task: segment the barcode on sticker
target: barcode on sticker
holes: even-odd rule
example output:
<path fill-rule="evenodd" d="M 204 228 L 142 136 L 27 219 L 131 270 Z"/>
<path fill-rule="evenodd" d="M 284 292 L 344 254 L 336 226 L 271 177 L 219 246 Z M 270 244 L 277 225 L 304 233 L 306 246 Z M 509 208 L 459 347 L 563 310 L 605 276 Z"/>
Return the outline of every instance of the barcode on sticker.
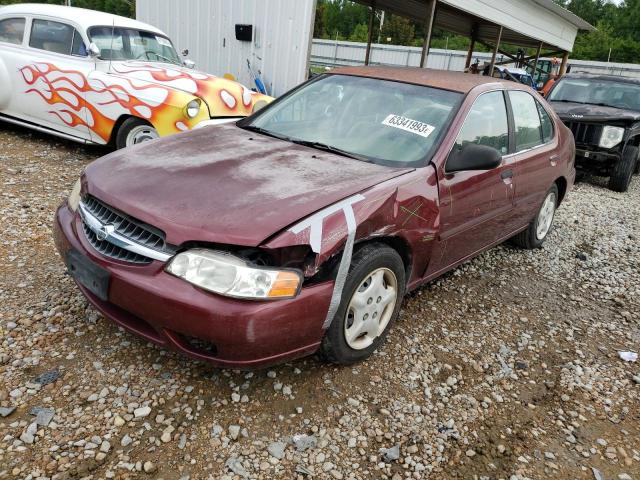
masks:
<path fill-rule="evenodd" d="M 403 130 L 427 138 L 434 132 L 435 128 L 434 126 L 418 121 L 398 115 L 390 114 L 382 123 L 383 125 Z"/>

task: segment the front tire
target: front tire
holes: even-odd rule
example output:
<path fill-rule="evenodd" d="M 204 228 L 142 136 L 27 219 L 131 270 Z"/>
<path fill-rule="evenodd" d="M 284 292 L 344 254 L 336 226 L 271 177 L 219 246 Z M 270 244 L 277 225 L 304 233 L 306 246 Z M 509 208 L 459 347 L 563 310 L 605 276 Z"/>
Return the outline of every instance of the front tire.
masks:
<path fill-rule="evenodd" d="M 344 287 L 340 306 L 330 326 L 325 333 L 321 347 L 321 355 L 329 362 L 346 365 L 362 361 L 371 356 L 384 340 L 388 332 L 398 316 L 405 292 L 405 271 L 403 261 L 397 252 L 386 245 L 377 243 L 363 246 L 354 254 L 348 276 Z"/>
<path fill-rule="evenodd" d="M 524 249 L 532 249 L 541 248 L 549 233 L 553 224 L 557 207 L 559 203 L 559 193 L 557 185 L 555 183 L 545 196 L 545 198 L 538 212 L 535 217 L 529 225 L 526 230 L 513 237 L 514 243 Z"/>
<path fill-rule="evenodd" d="M 609 188 L 614 191 L 622 193 L 627 191 L 638 163 L 639 148 L 635 146 L 629 145 L 624 150 L 623 154 L 614 167 L 609 180 Z"/>
<path fill-rule="evenodd" d="M 155 128 L 147 122 L 138 118 L 132 117 L 124 121 L 118 130 L 115 142 L 117 150 L 149 141 L 159 138 L 159 134 Z"/>

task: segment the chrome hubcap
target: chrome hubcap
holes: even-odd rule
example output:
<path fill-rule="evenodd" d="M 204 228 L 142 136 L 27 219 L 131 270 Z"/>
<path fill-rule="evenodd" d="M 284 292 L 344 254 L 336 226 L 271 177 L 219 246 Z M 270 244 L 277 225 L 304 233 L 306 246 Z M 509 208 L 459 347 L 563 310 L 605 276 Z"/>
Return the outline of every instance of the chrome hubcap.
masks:
<path fill-rule="evenodd" d="M 550 230 L 553 222 L 556 208 L 556 193 L 551 192 L 546 198 L 538 215 L 536 234 L 538 240 L 542 240 L 546 237 Z"/>
<path fill-rule="evenodd" d="M 368 348 L 376 339 L 383 334 L 393 315 L 397 300 L 398 285 L 396 276 L 390 269 L 382 268 L 374 271 L 362 282 L 352 297 L 346 312 L 346 316 L 344 324 L 344 334 L 347 345 L 354 350 L 360 350 Z"/>
<path fill-rule="evenodd" d="M 130 131 L 127 137 L 126 141 L 126 145 L 129 146 L 135 145 L 141 143 L 159 138 L 157 131 L 153 127 L 145 125 L 141 125 L 134 128 Z"/>

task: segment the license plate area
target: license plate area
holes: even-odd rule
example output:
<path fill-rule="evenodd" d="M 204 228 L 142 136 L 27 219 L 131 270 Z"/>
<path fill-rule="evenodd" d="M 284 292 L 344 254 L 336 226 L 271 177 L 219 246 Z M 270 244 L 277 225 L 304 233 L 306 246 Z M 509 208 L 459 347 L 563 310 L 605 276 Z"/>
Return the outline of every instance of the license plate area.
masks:
<path fill-rule="evenodd" d="M 75 250 L 70 250 L 66 256 L 65 261 L 69 274 L 80 284 L 103 301 L 108 301 L 108 295 L 110 279 L 110 273 L 106 270 L 95 264 L 86 257 Z"/>

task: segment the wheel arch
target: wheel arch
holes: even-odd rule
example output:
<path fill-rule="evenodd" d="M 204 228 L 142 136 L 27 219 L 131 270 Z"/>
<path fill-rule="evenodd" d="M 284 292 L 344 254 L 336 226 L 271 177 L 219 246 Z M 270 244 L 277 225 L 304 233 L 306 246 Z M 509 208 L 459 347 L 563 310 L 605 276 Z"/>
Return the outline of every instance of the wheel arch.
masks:
<path fill-rule="evenodd" d="M 119 116 L 111 130 L 109 141 L 107 142 L 109 146 L 114 146 L 117 138 L 118 133 L 124 122 L 131 118 L 134 118 L 141 121 L 146 123 L 156 129 L 158 128 L 148 120 L 143 118 L 136 115 L 124 114 Z"/>
<path fill-rule="evenodd" d="M 568 188 L 568 183 L 565 177 L 560 177 L 555 180 L 554 184 L 557 186 L 558 190 L 559 197 L 558 202 L 558 207 L 563 202 L 566 196 Z"/>
<path fill-rule="evenodd" d="M 383 244 L 391 248 L 397 252 L 401 258 L 405 268 L 405 281 L 408 285 L 413 268 L 412 261 L 413 263 L 413 257 L 411 247 L 409 243 L 405 238 L 398 236 L 382 236 L 380 237 L 371 237 L 363 239 L 357 242 L 354 247 L 354 253 L 365 246 L 377 243 Z"/>

